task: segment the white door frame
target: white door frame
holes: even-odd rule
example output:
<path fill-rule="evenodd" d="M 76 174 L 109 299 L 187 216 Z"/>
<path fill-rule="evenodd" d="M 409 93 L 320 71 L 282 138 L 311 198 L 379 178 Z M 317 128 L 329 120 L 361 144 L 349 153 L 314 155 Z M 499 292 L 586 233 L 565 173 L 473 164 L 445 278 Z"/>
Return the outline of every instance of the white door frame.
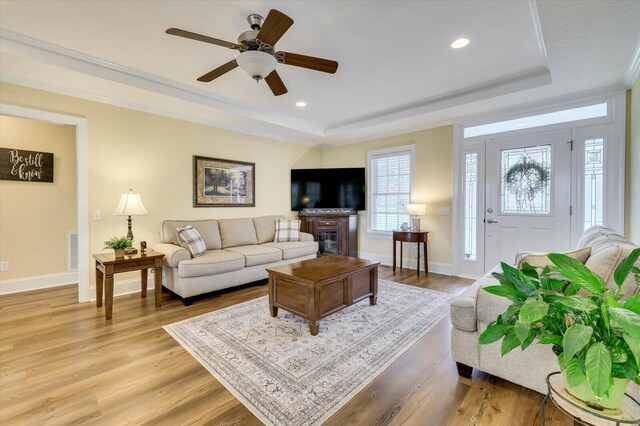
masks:
<path fill-rule="evenodd" d="M 77 222 L 78 244 L 78 302 L 86 302 L 90 300 L 90 284 L 89 221 L 88 172 L 88 147 L 87 120 L 84 118 L 6 104 L 0 104 L 0 114 L 10 116 L 36 120 L 59 124 L 76 126 L 76 152 L 77 174 L 76 182 L 77 188 Z"/>
<path fill-rule="evenodd" d="M 573 129 L 572 137 L 576 140 L 580 129 L 597 125 L 609 125 L 609 137 L 606 149 L 605 177 L 608 192 L 605 215 L 607 223 L 620 233 L 624 234 L 625 172 L 625 136 L 626 102 L 625 92 L 611 93 L 569 98 L 568 100 L 536 105 L 498 114 L 494 113 L 463 118 L 460 122 L 454 124 L 453 175 L 453 198 L 452 261 L 453 275 L 475 278 L 483 275 L 484 271 L 484 166 L 485 142 L 495 137 L 508 137 L 526 135 L 546 131 Z M 464 139 L 464 127 L 486 124 L 600 103 L 608 103 L 607 116 L 603 117 L 500 133 L 493 135 L 485 135 Z M 480 153 L 478 183 L 478 195 L 482 194 L 478 199 L 478 235 L 477 260 L 473 262 L 464 259 L 464 235 L 462 231 L 464 224 L 462 185 L 464 181 L 463 159 L 465 152 L 476 151 Z M 575 186 L 576 179 L 572 177 L 572 207 L 581 205 L 582 195 L 578 196 Z M 581 233 L 577 225 L 572 227 L 572 243 L 574 246 Z M 575 207 L 572 223 L 581 223 L 582 217 L 577 217 Z M 578 174 L 579 167 L 571 167 Z"/>

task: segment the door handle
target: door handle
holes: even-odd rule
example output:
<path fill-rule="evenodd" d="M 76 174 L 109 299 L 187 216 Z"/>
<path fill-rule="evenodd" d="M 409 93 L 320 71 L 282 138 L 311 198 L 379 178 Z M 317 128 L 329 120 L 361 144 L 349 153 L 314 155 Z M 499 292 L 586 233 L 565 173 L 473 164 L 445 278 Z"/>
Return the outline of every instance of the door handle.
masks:
<path fill-rule="evenodd" d="M 497 223 L 499 222 L 497 221 L 495 221 L 491 219 L 487 219 L 487 221 L 486 222 L 490 224 Z"/>

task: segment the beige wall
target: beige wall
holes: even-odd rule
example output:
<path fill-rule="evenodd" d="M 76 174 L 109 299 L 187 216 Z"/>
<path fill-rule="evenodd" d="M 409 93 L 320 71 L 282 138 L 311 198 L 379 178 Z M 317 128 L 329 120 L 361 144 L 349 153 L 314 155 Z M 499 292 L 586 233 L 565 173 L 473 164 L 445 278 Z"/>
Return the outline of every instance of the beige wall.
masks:
<path fill-rule="evenodd" d="M 628 106 L 628 136 L 627 163 L 627 210 L 626 214 L 627 234 L 631 240 L 637 244 L 640 244 L 640 76 L 632 88 L 629 98 L 630 102 Z"/>
<path fill-rule="evenodd" d="M 68 231 L 76 231 L 76 172 L 75 127 L 60 125 L 5 116 L 0 116 L 0 147 L 13 148 L 54 153 L 54 183 L 0 180 L 0 260 L 9 262 L 10 267 L 9 271 L 0 272 L 0 280 L 67 272 L 66 240 Z"/>
<path fill-rule="evenodd" d="M 323 153 L 323 167 L 367 167 L 367 151 L 411 144 L 416 145 L 416 177 L 413 202 L 427 204 L 426 215 L 421 218 L 421 228 L 429 231 L 429 261 L 447 264 L 452 263 L 452 216 L 439 216 L 439 209 L 443 207 L 452 207 L 453 193 L 453 173 L 452 169 L 453 147 L 453 126 L 446 126 L 412 133 L 327 149 Z M 392 244 L 390 240 L 366 236 L 367 218 L 363 212 L 359 221 L 359 251 L 386 256 L 392 256 Z M 414 250 L 407 250 L 410 256 L 415 258 Z"/>
<path fill-rule="evenodd" d="M 88 124 L 89 168 L 89 211 L 99 210 L 102 214 L 102 221 L 90 221 L 90 252 L 102 252 L 104 240 L 116 235 L 126 235 L 126 218 L 112 215 L 122 194 L 131 188 L 140 195 L 149 215 L 133 218 L 133 229 L 136 247 L 142 239 L 151 244 L 159 241 L 159 229 L 163 219 L 180 219 L 249 217 L 271 214 L 284 214 L 290 216 L 290 168 L 320 167 L 322 162 L 321 149 L 286 143 L 159 116 L 9 84 L 1 84 L 0 99 L 3 103 L 85 117 Z M 198 155 L 256 163 L 256 208 L 192 208 L 192 155 Z M 38 219 L 47 218 L 43 213 Z"/>

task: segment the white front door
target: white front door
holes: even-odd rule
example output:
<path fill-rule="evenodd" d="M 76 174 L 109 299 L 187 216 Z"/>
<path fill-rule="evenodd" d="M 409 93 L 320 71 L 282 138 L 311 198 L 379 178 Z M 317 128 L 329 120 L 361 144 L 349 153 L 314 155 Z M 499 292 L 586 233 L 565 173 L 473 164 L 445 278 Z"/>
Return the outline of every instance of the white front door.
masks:
<path fill-rule="evenodd" d="M 488 142 L 486 148 L 485 239 L 485 271 L 489 270 L 502 261 L 513 262 L 517 251 L 538 251 L 543 252 L 569 250 L 571 242 L 571 143 L 571 130 L 507 138 L 498 138 Z"/>

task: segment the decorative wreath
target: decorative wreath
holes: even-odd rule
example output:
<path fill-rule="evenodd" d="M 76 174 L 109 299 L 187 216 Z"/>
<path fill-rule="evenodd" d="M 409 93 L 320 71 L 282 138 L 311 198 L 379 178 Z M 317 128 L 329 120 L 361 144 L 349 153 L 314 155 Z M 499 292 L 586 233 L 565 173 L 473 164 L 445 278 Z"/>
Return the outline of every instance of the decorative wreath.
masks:
<path fill-rule="evenodd" d="M 523 158 L 523 161 L 517 163 L 510 167 L 505 176 L 506 183 L 510 186 L 521 186 L 524 180 L 527 184 L 526 191 L 532 194 L 540 190 L 546 184 L 549 179 L 549 171 L 544 167 L 534 160 Z"/>

